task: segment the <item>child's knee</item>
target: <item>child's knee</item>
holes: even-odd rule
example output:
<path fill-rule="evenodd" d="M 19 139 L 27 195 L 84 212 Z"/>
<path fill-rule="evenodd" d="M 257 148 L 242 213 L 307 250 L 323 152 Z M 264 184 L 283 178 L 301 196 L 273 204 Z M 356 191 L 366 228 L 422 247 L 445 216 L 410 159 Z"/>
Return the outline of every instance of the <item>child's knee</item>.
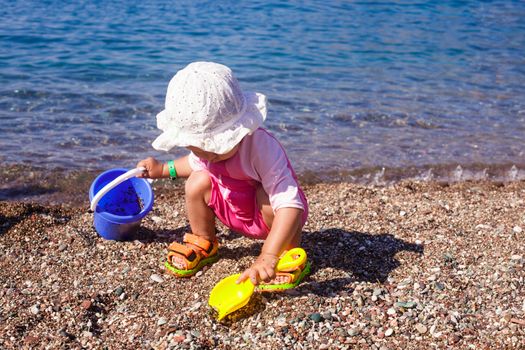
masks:
<path fill-rule="evenodd" d="M 195 197 L 205 197 L 206 200 L 209 200 L 209 196 L 211 192 L 211 180 L 208 173 L 205 171 L 194 171 L 188 178 L 185 185 L 185 190 L 186 196 Z"/>

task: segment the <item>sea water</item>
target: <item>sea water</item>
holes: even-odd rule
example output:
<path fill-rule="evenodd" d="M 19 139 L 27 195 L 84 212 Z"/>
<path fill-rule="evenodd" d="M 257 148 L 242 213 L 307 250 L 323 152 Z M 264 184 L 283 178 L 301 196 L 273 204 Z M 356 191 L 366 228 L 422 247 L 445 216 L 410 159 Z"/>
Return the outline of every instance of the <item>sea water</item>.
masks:
<path fill-rule="evenodd" d="M 108 169 L 114 167 L 134 167 L 139 160 L 151 155 L 166 160 L 186 153 L 182 148 L 166 153 L 154 151 L 150 144 L 159 134 L 154 116 L 163 109 L 165 91 L 170 78 L 188 63 L 199 60 L 216 61 L 232 67 L 244 89 L 261 92 L 269 97 L 269 113 L 265 126 L 276 135 L 286 149 L 298 173 L 314 179 L 349 179 L 380 183 L 386 179 L 413 177 L 424 180 L 444 177 L 453 180 L 472 178 L 525 179 L 525 1 L 490 1 L 216 1 L 10 1 L 0 1 L 0 164 L 28 164 L 46 169 Z"/>

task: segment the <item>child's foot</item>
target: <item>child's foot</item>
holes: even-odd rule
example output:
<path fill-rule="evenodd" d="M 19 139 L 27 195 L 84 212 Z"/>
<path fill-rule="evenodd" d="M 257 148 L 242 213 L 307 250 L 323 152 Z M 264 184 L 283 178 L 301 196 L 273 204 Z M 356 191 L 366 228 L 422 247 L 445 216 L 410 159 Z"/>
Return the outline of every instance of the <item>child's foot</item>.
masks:
<path fill-rule="evenodd" d="M 178 277 L 189 277 L 195 274 L 206 265 L 212 264 L 218 260 L 218 256 L 217 252 L 218 248 L 218 243 L 216 239 L 212 242 L 199 236 L 192 234 L 186 234 L 183 239 L 184 245 L 173 241 L 168 248 L 168 254 L 165 266 L 169 272 Z"/>
<path fill-rule="evenodd" d="M 277 275 L 276 277 L 269 282 L 268 283 L 276 285 L 282 284 L 289 283 L 290 278 L 288 277 L 290 276 Z"/>
<path fill-rule="evenodd" d="M 287 275 L 277 274 L 273 279 L 268 282 L 261 282 L 261 284 L 282 284 L 289 283 L 290 281 L 290 276 Z"/>
<path fill-rule="evenodd" d="M 310 272 L 311 265 L 309 261 L 306 261 L 303 265 L 292 271 L 284 272 L 277 272 L 276 277 L 268 282 L 262 282 L 258 285 L 257 290 L 261 292 L 281 291 L 284 290 L 294 288 L 300 284 L 303 280 Z"/>
<path fill-rule="evenodd" d="M 182 270 L 185 268 L 186 264 L 186 263 L 184 259 L 176 255 L 173 255 L 171 258 L 171 262 L 170 262 L 173 267 L 177 269 Z M 168 261 L 169 263 L 169 260 Z"/>

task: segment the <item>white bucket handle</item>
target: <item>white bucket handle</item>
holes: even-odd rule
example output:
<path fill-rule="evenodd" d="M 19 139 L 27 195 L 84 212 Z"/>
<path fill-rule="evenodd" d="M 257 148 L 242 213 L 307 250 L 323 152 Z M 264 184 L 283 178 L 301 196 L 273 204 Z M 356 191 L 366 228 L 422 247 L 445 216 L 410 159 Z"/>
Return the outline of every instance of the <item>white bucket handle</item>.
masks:
<path fill-rule="evenodd" d="M 123 182 L 127 180 L 140 174 L 146 170 L 144 167 L 139 167 L 130 170 L 123 174 L 119 176 L 106 185 L 92 198 L 90 207 L 91 211 L 95 211 L 96 208 L 99 201 L 105 194 L 118 185 Z"/>

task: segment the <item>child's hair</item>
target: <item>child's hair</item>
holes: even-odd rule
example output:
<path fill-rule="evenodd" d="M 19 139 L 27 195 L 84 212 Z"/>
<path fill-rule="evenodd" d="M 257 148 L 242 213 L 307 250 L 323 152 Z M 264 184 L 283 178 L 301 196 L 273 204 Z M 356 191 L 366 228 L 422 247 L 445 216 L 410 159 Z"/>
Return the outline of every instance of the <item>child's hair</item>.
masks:
<path fill-rule="evenodd" d="M 253 132 L 265 121 L 267 111 L 265 95 L 253 92 L 243 92 L 231 69 L 221 64 L 210 62 L 194 62 L 177 72 L 170 82 L 167 91 L 165 102 L 165 109 L 157 115 L 157 125 L 163 132 L 152 144 L 155 149 L 167 151 L 176 146 L 181 147 L 193 146 L 209 152 L 220 154 L 226 153 L 236 146 L 244 136 Z"/>

